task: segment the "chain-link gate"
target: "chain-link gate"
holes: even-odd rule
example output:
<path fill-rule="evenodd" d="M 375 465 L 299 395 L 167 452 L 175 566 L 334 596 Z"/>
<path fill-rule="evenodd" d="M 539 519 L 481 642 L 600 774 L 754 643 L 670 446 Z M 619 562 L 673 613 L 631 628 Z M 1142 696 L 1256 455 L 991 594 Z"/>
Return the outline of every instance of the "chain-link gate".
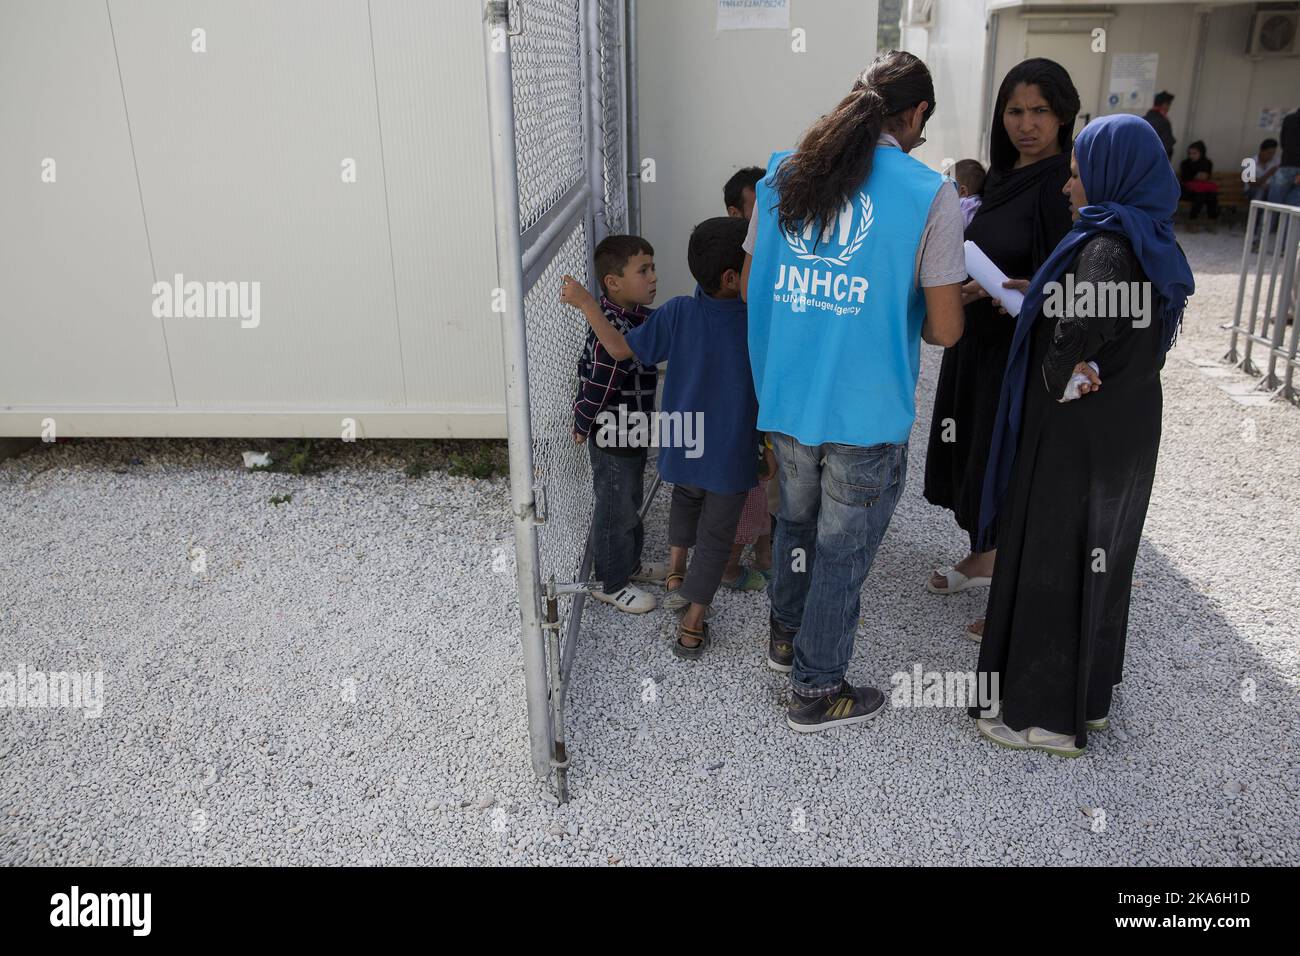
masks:
<path fill-rule="evenodd" d="M 582 316 L 558 302 L 561 277 L 568 272 L 593 290 L 593 248 L 605 235 L 629 231 L 627 107 L 634 99 L 626 58 L 627 0 L 489 0 L 484 6 L 499 283 L 505 295 L 504 334 L 512 503 L 515 520 L 518 589 L 532 765 L 540 778 L 554 774 L 559 799 L 567 799 L 564 705 L 589 581 L 592 492 L 588 451 L 571 439 L 578 362 L 588 328 Z"/>

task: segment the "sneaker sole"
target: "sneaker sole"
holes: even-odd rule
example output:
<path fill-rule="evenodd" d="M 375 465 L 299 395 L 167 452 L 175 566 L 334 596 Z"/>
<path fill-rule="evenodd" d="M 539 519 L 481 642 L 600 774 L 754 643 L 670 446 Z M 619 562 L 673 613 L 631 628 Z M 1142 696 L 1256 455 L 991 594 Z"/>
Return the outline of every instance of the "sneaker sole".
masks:
<path fill-rule="evenodd" d="M 871 720 L 884 708 L 884 699 L 881 704 L 874 710 L 866 714 L 813 724 L 801 724 L 795 722 L 787 716 L 787 724 L 793 731 L 801 733 L 810 733 L 823 731 L 839 727 L 859 724 Z"/>
<path fill-rule="evenodd" d="M 766 661 L 768 668 L 779 673 L 787 673 L 791 672 L 793 668 L 793 664 L 782 664 L 774 660 L 769 656 Z"/>
<path fill-rule="evenodd" d="M 979 730 L 980 735 L 986 740 L 1005 749 L 1020 751 L 1036 751 L 1046 753 L 1050 755 L 1066 759 L 1070 759 L 1081 756 L 1085 753 L 1085 749 L 1079 748 L 1068 750 L 1054 748 L 1043 745 L 1017 744 L 1010 743 L 985 733 L 983 730 Z"/>
<path fill-rule="evenodd" d="M 1089 731 L 1103 731 L 1109 728 L 1109 718 L 1104 718 L 1099 720 L 1086 722 L 1086 726 Z"/>

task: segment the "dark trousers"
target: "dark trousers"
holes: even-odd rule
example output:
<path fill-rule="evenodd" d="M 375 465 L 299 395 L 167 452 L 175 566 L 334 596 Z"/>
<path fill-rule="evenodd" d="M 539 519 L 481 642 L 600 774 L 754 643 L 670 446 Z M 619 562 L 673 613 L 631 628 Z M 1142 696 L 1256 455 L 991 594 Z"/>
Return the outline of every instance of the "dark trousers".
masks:
<path fill-rule="evenodd" d="M 693 603 L 711 604 L 722 579 L 731 551 L 740 517 L 748 492 L 724 495 L 687 485 L 673 485 L 669 522 L 669 543 L 671 547 L 695 548 L 694 554 L 679 592 L 682 597 Z"/>
<path fill-rule="evenodd" d="M 625 586 L 641 562 L 645 531 L 640 516 L 643 499 L 643 482 L 648 452 L 644 449 L 633 455 L 617 455 L 598 447 L 593 436 L 587 439 L 592 469 L 595 502 L 592 523 L 592 545 L 595 577 L 602 582 L 602 590 L 607 594 L 614 594 Z"/>
<path fill-rule="evenodd" d="M 1219 213 L 1217 193 L 1206 193 L 1186 191 L 1183 197 L 1191 202 L 1189 218 L 1193 220 L 1197 219 L 1202 208 L 1207 209 L 1210 220 L 1217 220 Z"/>

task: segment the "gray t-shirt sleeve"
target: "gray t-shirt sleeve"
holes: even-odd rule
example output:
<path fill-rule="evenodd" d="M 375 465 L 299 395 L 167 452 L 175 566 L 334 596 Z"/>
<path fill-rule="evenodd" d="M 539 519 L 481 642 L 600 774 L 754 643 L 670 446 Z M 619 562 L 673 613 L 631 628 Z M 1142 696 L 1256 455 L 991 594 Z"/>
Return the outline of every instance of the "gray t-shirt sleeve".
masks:
<path fill-rule="evenodd" d="M 916 258 L 916 279 L 920 288 L 962 283 L 967 277 L 964 250 L 964 219 L 957 190 L 945 181 L 936 194 L 929 211 Z"/>
<path fill-rule="evenodd" d="M 745 252 L 752 256 L 756 247 L 756 243 L 757 229 L 759 216 L 755 213 L 749 221 L 747 235 L 742 245 Z"/>

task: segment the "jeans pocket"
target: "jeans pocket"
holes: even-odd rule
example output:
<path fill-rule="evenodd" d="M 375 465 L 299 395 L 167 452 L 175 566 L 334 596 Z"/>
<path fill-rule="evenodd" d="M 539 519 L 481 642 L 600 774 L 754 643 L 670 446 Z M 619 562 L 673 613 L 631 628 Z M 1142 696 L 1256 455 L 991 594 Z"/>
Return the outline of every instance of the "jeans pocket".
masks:
<path fill-rule="evenodd" d="M 830 446 L 831 452 L 827 456 L 826 493 L 839 503 L 856 507 L 870 507 L 878 501 L 885 490 L 897 482 L 896 451 L 899 446 L 887 444 L 868 446 L 848 446 L 835 444 Z"/>

